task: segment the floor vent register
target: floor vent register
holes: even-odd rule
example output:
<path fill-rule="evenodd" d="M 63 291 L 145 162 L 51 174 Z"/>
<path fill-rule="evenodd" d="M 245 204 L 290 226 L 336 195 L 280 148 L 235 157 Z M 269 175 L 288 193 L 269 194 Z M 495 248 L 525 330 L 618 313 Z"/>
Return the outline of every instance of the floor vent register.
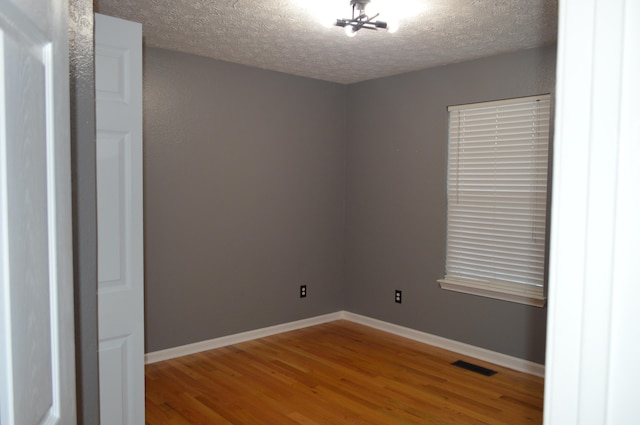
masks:
<path fill-rule="evenodd" d="M 485 376 L 491 376 L 497 373 L 496 371 L 477 365 L 460 360 L 459 360 L 452 363 L 452 365 L 471 371 L 481 374 Z"/>

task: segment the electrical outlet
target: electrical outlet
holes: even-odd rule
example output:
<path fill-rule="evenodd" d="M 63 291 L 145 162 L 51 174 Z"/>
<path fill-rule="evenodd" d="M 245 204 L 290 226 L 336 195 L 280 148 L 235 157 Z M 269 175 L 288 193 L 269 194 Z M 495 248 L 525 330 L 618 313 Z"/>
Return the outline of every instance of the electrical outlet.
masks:
<path fill-rule="evenodd" d="M 398 303 L 402 303 L 402 291 L 398 290 L 395 290 L 395 302 Z"/>
<path fill-rule="evenodd" d="M 307 286 L 305 285 L 301 285 L 299 295 L 300 293 L 300 298 L 305 298 L 307 295 Z"/>

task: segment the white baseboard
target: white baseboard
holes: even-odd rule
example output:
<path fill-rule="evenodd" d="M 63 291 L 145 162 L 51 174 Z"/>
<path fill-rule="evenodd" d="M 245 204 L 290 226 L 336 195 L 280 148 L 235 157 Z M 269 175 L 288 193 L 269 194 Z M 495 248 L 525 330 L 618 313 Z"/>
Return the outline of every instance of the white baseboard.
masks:
<path fill-rule="evenodd" d="M 329 314 L 259 329 L 222 337 L 181 346 L 149 353 L 145 354 L 145 364 L 149 364 L 210 350 L 252 340 L 307 327 L 342 319 L 343 315 L 341 311 Z"/>
<path fill-rule="evenodd" d="M 347 320 L 387 332 L 464 355 L 535 376 L 544 377 L 545 367 L 536 363 L 437 336 L 346 311 L 340 311 L 334 313 L 246 332 L 159 351 L 145 354 L 145 363 L 149 364 L 243 342 L 320 324 L 342 319 Z"/>
<path fill-rule="evenodd" d="M 348 312 L 343 312 L 343 318 L 347 320 L 387 332 L 423 343 L 444 349 L 491 363 L 504 367 L 536 376 L 540 377 L 544 377 L 545 371 L 545 366 L 540 364 L 492 351 L 456 341 L 408 328 L 364 316 Z"/>

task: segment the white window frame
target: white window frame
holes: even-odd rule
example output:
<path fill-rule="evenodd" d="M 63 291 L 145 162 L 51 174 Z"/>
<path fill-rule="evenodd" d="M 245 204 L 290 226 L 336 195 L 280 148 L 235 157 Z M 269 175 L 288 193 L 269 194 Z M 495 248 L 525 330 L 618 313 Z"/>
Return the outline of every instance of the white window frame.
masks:
<path fill-rule="evenodd" d="M 438 281 L 442 289 L 541 307 L 546 303 L 547 233 L 548 166 L 551 113 L 551 95 L 542 95 L 521 98 L 453 106 L 449 107 L 449 131 L 447 241 L 445 276 Z"/>

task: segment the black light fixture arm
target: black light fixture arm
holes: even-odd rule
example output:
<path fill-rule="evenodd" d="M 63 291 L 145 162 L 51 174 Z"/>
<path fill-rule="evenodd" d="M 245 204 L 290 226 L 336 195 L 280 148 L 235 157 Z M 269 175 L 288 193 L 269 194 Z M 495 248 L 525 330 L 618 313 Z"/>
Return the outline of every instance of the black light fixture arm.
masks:
<path fill-rule="evenodd" d="M 368 3 L 370 3 L 370 0 L 352 0 L 350 1 L 352 8 L 352 15 L 351 19 L 337 19 L 334 25 L 341 27 L 352 27 L 351 31 L 355 33 L 361 29 L 367 29 L 374 30 L 387 28 L 387 23 L 383 21 L 374 21 L 380 15 L 378 13 L 370 17 L 365 13 L 365 8 Z M 358 15 L 356 18 L 356 12 L 357 11 Z"/>

